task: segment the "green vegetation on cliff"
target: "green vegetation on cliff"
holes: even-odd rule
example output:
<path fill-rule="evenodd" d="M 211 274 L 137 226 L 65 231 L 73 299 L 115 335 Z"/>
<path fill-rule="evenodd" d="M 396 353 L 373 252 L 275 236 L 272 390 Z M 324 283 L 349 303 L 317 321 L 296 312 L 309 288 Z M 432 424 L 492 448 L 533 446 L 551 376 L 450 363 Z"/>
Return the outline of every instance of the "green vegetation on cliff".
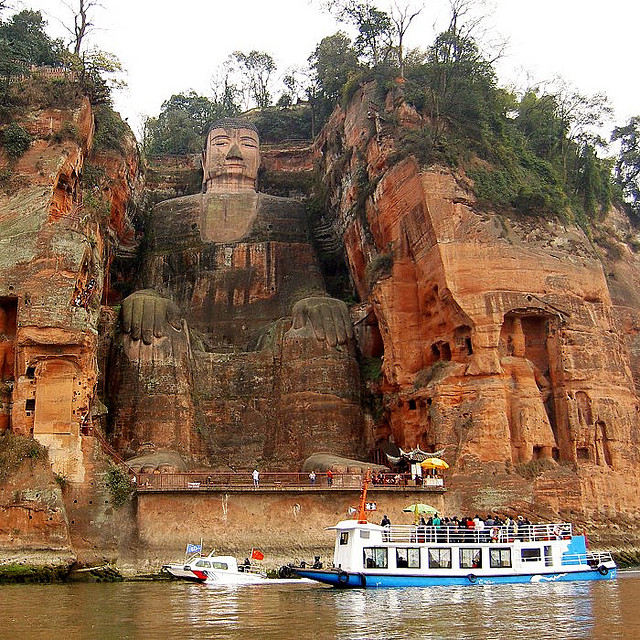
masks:
<path fill-rule="evenodd" d="M 46 456 L 46 449 L 35 440 L 9 432 L 0 436 L 0 483 L 4 482 L 11 476 L 26 462 L 44 459 Z"/>

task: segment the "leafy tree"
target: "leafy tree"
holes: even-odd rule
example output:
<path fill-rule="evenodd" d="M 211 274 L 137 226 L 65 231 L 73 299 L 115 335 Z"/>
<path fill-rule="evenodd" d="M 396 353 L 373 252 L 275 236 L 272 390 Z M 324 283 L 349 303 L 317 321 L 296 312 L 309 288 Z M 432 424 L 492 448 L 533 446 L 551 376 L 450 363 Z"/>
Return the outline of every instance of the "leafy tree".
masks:
<path fill-rule="evenodd" d="M 544 94 L 539 96 L 535 89 L 528 89 L 524 94 L 518 105 L 516 123 L 518 127 L 525 137 L 531 149 L 540 156 L 546 158 L 552 158 L 560 154 L 562 141 L 565 134 L 565 126 L 558 114 L 558 104 L 555 95 Z"/>
<path fill-rule="evenodd" d="M 358 34 L 354 42 L 354 47 L 358 55 L 362 57 L 370 66 L 376 66 L 387 61 L 394 47 L 394 24 L 389 14 L 377 8 L 371 0 L 325 0 L 325 8 L 334 15 L 337 20 L 345 24 L 350 24 L 356 28 Z"/>
<path fill-rule="evenodd" d="M 0 39 L 7 43 L 12 54 L 13 59 L 27 66 L 35 65 L 61 66 L 63 47 L 61 40 L 52 40 L 45 32 L 46 23 L 40 11 L 24 10 L 12 16 L 8 21 L 0 25 Z"/>
<path fill-rule="evenodd" d="M 636 219 L 640 219 L 640 115 L 631 118 L 625 126 L 615 128 L 612 133 L 611 142 L 617 142 L 620 146 L 619 154 L 615 166 L 615 179 L 620 188 L 629 208 Z"/>
<path fill-rule="evenodd" d="M 187 94 L 176 94 L 162 104 L 161 112 L 158 117 L 146 119 L 145 128 L 145 151 L 150 154 L 174 154 L 197 153 L 202 147 L 202 141 L 208 127 L 214 120 L 229 114 L 225 112 L 223 106 L 191 91 Z"/>
<path fill-rule="evenodd" d="M 323 38 L 309 58 L 309 62 L 315 77 L 316 84 L 322 96 L 335 105 L 339 101 L 343 88 L 350 76 L 355 74 L 359 68 L 358 57 L 350 39 L 344 32 L 338 32 L 333 35 Z"/>
<path fill-rule="evenodd" d="M 67 65 L 77 73 L 80 85 L 83 91 L 89 98 L 93 104 L 109 104 L 111 100 L 111 92 L 126 85 L 119 77 L 123 71 L 120 61 L 114 54 L 97 49 L 92 49 L 84 52 L 79 56 L 69 53 L 67 55 Z"/>
<path fill-rule="evenodd" d="M 27 74 L 31 65 L 41 65 L 58 66 L 62 64 L 63 54 L 64 49 L 61 41 L 51 39 L 44 31 L 46 24 L 39 11 L 24 10 L 14 15 L 8 20 L 0 24 L 0 76 L 3 81 L 2 85 L 1 98 L 3 102 L 7 101 L 10 82 L 12 77 Z M 5 3 L 0 9 L 7 8 Z"/>
<path fill-rule="evenodd" d="M 272 99 L 270 92 L 270 82 L 272 74 L 276 71 L 276 66 L 272 57 L 267 53 L 254 50 L 247 54 L 236 50 L 232 55 L 244 73 L 245 85 L 249 96 L 255 103 L 258 108 L 265 108 L 271 105 Z"/>
<path fill-rule="evenodd" d="M 339 31 L 333 35 L 322 39 L 308 59 L 313 80 L 307 89 L 307 95 L 312 109 L 314 133 L 323 124 L 340 100 L 343 88 L 351 77 L 355 76 L 361 68 L 358 61 L 358 56 L 349 37 L 343 32 Z"/>
<path fill-rule="evenodd" d="M 233 56 L 229 56 L 225 62 L 218 68 L 212 79 L 213 102 L 220 105 L 225 116 L 232 116 L 236 115 L 241 111 L 237 101 L 241 96 L 241 92 L 234 81 L 234 61 Z"/>

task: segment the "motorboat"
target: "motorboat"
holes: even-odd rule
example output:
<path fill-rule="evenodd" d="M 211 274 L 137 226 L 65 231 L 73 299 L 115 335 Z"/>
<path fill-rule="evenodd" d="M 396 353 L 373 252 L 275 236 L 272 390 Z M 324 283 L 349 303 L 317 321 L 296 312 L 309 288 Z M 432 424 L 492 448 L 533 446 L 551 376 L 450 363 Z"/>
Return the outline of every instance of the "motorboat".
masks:
<path fill-rule="evenodd" d="M 175 578 L 207 584 L 234 585 L 259 583 L 268 579 L 266 573 L 256 566 L 246 562 L 239 565 L 235 557 L 224 555 L 215 555 L 215 550 L 206 556 L 198 554 L 191 557 L 184 563 L 171 563 L 163 565 L 161 571 L 170 575 Z"/>
<path fill-rule="evenodd" d="M 564 522 L 515 526 L 498 526 L 477 530 L 451 526 L 401 525 L 380 526 L 366 520 L 366 502 L 367 478 L 364 482 L 359 512 L 356 519 L 343 520 L 328 529 L 335 531 L 333 566 L 325 569 L 319 562 L 312 566 L 288 565 L 293 574 L 340 588 L 403 587 L 441 585 L 476 585 L 506 583 L 534 583 L 579 580 L 611 580 L 616 578 L 617 568 L 610 552 L 590 552 L 587 548 L 586 535 L 574 533 L 572 524 Z"/>

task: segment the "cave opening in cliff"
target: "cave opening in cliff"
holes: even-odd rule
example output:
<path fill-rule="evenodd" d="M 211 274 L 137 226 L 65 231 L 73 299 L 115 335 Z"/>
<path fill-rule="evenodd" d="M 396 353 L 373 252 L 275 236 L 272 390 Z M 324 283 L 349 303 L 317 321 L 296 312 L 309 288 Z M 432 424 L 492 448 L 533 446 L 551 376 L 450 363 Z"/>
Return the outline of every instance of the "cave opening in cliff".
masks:
<path fill-rule="evenodd" d="M 15 379 L 14 366 L 15 341 L 17 326 L 17 298 L 13 297 L 0 297 L 0 382 L 4 383 Z"/>
<path fill-rule="evenodd" d="M 15 343 L 17 327 L 17 297 L 0 297 L 0 434 L 11 427 L 11 404 L 15 374 Z"/>

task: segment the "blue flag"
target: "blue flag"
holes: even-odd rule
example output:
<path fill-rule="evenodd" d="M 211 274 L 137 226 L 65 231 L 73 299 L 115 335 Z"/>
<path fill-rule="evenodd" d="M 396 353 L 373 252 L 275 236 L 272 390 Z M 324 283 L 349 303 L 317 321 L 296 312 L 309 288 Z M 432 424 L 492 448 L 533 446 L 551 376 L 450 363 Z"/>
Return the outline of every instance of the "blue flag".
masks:
<path fill-rule="evenodd" d="M 186 553 L 187 555 L 197 553 L 201 553 L 202 551 L 202 544 L 187 544 Z"/>

